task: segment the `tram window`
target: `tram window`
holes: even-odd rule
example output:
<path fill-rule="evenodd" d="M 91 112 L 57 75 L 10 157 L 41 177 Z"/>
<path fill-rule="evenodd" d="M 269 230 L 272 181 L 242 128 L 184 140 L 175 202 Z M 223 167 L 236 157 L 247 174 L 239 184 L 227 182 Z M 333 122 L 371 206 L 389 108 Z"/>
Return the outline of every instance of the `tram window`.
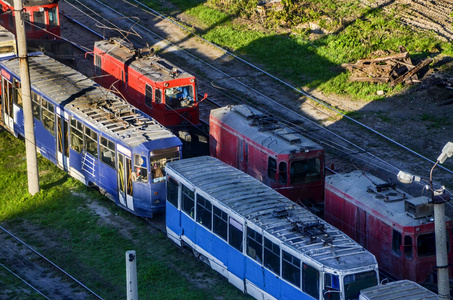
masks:
<path fill-rule="evenodd" d="M 50 27 L 53 27 L 58 26 L 57 9 L 58 8 L 54 7 L 50 9 L 49 9 L 48 13 L 49 17 L 49 23 Z"/>
<path fill-rule="evenodd" d="M 178 199 L 179 185 L 177 181 L 170 177 L 168 177 L 167 182 L 167 201 L 177 208 L 178 208 Z"/>
<path fill-rule="evenodd" d="M 33 20 L 35 27 L 34 29 L 37 30 L 41 30 L 46 29 L 45 26 L 45 16 L 44 12 L 38 11 L 34 11 L 33 14 Z"/>
<path fill-rule="evenodd" d="M 340 300 L 340 289 L 339 276 L 333 274 L 325 273 L 325 281 L 324 279 L 325 284 L 325 288 L 324 295 L 325 295 L 324 299 L 335 300 Z"/>
<path fill-rule="evenodd" d="M 151 85 L 146 84 L 145 89 L 145 104 L 150 108 L 152 108 L 152 101 L 153 89 Z"/>
<path fill-rule="evenodd" d="M 282 251 L 282 277 L 299 288 L 301 287 L 301 279 L 300 260 L 292 255 L 284 251 Z"/>
<path fill-rule="evenodd" d="M 13 80 L 14 86 L 14 103 L 22 108 L 23 106 L 22 93 L 21 86 L 20 82 L 15 79 Z"/>
<path fill-rule="evenodd" d="M 9 24 L 12 30 L 15 30 L 15 19 L 13 15 L 11 14 L 9 14 Z"/>
<path fill-rule="evenodd" d="M 287 182 L 287 166 L 286 162 L 283 162 L 283 161 L 279 163 L 279 183 L 282 184 L 286 184 Z"/>
<path fill-rule="evenodd" d="M 115 168 L 115 143 L 106 138 L 102 136 L 100 138 L 100 158 L 102 162 L 114 168 Z"/>
<path fill-rule="evenodd" d="M 97 133 L 89 128 L 90 127 L 85 127 L 85 141 L 86 151 L 95 157 L 99 156 L 98 155 L 98 148 L 97 137 Z"/>
<path fill-rule="evenodd" d="M 427 234 L 420 234 L 417 238 L 417 253 L 418 257 L 434 256 L 436 251 L 435 250 L 435 237 L 434 233 L 431 233 Z"/>
<path fill-rule="evenodd" d="M 162 103 L 162 93 L 160 89 L 156 89 L 155 92 L 155 103 Z"/>
<path fill-rule="evenodd" d="M 11 111 L 10 113 L 12 113 L 13 101 L 13 84 L 10 82 L 6 80 L 4 80 L 4 88 L 5 96 L 8 100 L 7 102 L 12 106 L 10 107 Z"/>
<path fill-rule="evenodd" d="M 55 125 L 54 106 L 53 104 L 44 99 L 42 99 L 42 107 L 41 105 L 42 110 L 41 115 L 42 113 L 42 122 L 45 128 L 53 135 L 55 134 L 54 125 Z"/>
<path fill-rule="evenodd" d="M 83 124 L 77 120 L 73 118 L 71 118 L 71 148 L 77 152 L 80 153 L 83 147 Z"/>
<path fill-rule="evenodd" d="M 182 186 L 182 211 L 183 211 L 188 214 L 191 218 L 194 218 L 194 192 L 190 190 L 190 189 L 183 185 Z"/>
<path fill-rule="evenodd" d="M 319 271 L 312 267 L 304 263 L 303 264 L 302 273 L 302 278 L 304 279 L 302 282 L 302 289 L 304 292 L 317 299 L 319 298 Z"/>
<path fill-rule="evenodd" d="M 258 262 L 258 263 L 262 263 L 262 250 L 263 246 L 262 235 L 256 231 L 252 230 L 249 226 L 247 229 L 247 255 Z"/>
<path fill-rule="evenodd" d="M 408 235 L 407 234 L 404 238 L 404 254 L 406 258 L 412 258 L 413 253 L 412 244 L 412 237 Z"/>
<path fill-rule="evenodd" d="M 127 73 L 124 72 L 124 70 L 121 70 L 121 87 L 122 89 L 126 89 L 127 87 L 127 82 L 128 76 L 127 78 Z"/>
<path fill-rule="evenodd" d="M 167 110 L 176 109 L 187 107 L 192 107 L 194 104 L 194 98 L 193 87 L 189 85 L 190 86 L 184 86 L 169 88 L 165 89 L 165 101 Z"/>
<path fill-rule="evenodd" d="M 32 112 L 35 119 L 40 120 L 40 97 L 36 93 L 32 91 L 31 93 L 32 105 Z"/>
<path fill-rule="evenodd" d="M 347 275 L 344 278 L 344 289 L 345 293 L 344 298 L 347 299 L 358 299 L 361 290 L 374 286 L 378 284 L 377 275 L 375 271 L 369 271 L 365 272 Z"/>
<path fill-rule="evenodd" d="M 99 55 L 95 55 L 95 76 L 101 76 L 102 74 L 102 60 L 100 56 Z"/>
<path fill-rule="evenodd" d="M 136 181 L 143 182 L 147 182 L 148 180 L 148 174 L 146 158 L 135 153 L 134 158 L 134 176 L 133 180 Z"/>
<path fill-rule="evenodd" d="M 228 228 L 227 224 L 228 216 L 225 212 L 218 208 L 214 206 L 213 211 L 213 232 L 219 235 L 222 239 L 227 240 L 227 232 Z"/>
<path fill-rule="evenodd" d="M 243 242 L 243 226 L 241 223 L 230 217 L 229 220 L 229 244 L 236 249 L 241 252 L 242 252 L 243 246 L 242 248 Z"/>
<path fill-rule="evenodd" d="M 277 163 L 275 159 L 271 157 L 269 157 L 268 160 L 268 177 L 273 181 L 275 181 L 275 178 L 277 170 Z"/>
<path fill-rule="evenodd" d="M 197 194 L 197 198 L 196 215 L 197 222 L 201 224 L 210 230 L 212 227 L 212 205 L 208 200 L 201 196 L 201 195 Z"/>
<path fill-rule="evenodd" d="M 23 12 L 23 14 L 22 14 L 24 22 L 25 28 L 26 31 L 30 31 L 31 29 L 30 13 L 28 12 Z"/>
<path fill-rule="evenodd" d="M 265 237 L 264 240 L 264 266 L 270 270 L 271 271 L 278 275 L 280 275 L 280 247 Z"/>
<path fill-rule="evenodd" d="M 321 160 L 318 158 L 313 158 L 311 159 L 295 161 L 291 162 L 290 171 L 291 184 L 297 184 L 313 182 L 321 180 Z"/>
<path fill-rule="evenodd" d="M 402 234 L 395 230 L 393 230 L 392 243 L 392 249 L 395 254 L 400 255 L 401 255 L 401 251 L 400 247 L 402 242 Z"/>
<path fill-rule="evenodd" d="M 165 180 L 165 167 L 167 163 L 172 161 L 179 160 L 180 156 L 179 148 L 177 147 L 167 149 L 159 150 L 155 150 L 150 153 L 150 170 L 152 178 L 152 183 L 157 183 Z"/>

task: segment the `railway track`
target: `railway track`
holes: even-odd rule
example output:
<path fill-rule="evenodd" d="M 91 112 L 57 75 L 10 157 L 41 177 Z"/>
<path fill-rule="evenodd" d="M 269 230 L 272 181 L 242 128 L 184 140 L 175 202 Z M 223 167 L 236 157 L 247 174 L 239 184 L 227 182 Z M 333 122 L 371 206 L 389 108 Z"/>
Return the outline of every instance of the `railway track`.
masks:
<path fill-rule="evenodd" d="M 50 260 L 0 225 L 0 239 L 3 249 L 8 249 L 8 251 L 4 250 L 0 251 L 0 268 L 10 275 L 15 277 L 22 282 L 30 290 L 43 299 L 103 299 L 77 279 L 72 276 Z M 8 293 L 8 288 L 0 292 L 0 298 L 6 297 L 5 299 L 11 296 L 3 293 Z"/>
<path fill-rule="evenodd" d="M 140 5 L 118 0 L 110 1 L 108 6 L 100 2 L 75 1 L 62 2 L 61 8 L 64 13 L 84 24 L 104 37 L 123 35 L 130 39 L 139 39 L 153 46 L 159 54 L 197 76 L 200 91 L 206 92 L 220 105 L 243 103 L 251 104 L 281 119 L 305 134 L 309 138 L 316 141 L 325 147 L 327 154 L 326 163 L 330 166 L 334 165 L 337 170 L 346 171 L 357 168 L 379 173 L 379 175 L 394 179 L 399 169 L 409 170 L 417 174 L 428 174 L 434 162 L 388 137 L 384 134 L 357 121 L 341 114 L 338 110 L 323 103 L 308 93 L 297 89 L 248 62 L 195 36 L 173 21 L 144 8 Z M 451 182 L 453 172 L 439 165 L 435 175 L 442 182 Z M 86 38 L 75 42 L 84 48 L 92 49 L 93 42 Z M 339 115 L 344 121 L 332 123 L 331 119 L 338 119 Z M 137 16 L 130 19 L 122 14 Z M 203 114 L 205 119 L 209 108 Z M 65 31 L 63 23 L 62 30 L 64 37 Z M 123 14 L 118 13 L 119 6 Z"/>

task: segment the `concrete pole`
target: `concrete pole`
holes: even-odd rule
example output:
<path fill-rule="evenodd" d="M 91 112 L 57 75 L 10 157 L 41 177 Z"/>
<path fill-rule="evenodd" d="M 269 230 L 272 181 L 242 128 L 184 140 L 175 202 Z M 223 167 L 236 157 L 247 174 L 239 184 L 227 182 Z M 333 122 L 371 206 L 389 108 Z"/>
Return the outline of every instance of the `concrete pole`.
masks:
<path fill-rule="evenodd" d="M 34 124 L 32 111 L 31 92 L 31 87 L 29 70 L 26 39 L 24 22 L 22 18 L 22 11 L 23 7 L 22 0 L 14 0 L 14 7 L 16 31 L 17 44 L 20 67 L 21 86 L 24 118 L 25 143 L 26 147 L 27 169 L 29 194 L 33 195 L 39 192 L 39 182 L 37 158 L 37 154 L 35 141 Z"/>
<path fill-rule="evenodd" d="M 131 250 L 126 252 L 126 262 L 127 296 L 127 300 L 138 300 L 138 287 L 137 283 L 136 262 L 136 252 L 133 250 Z"/>
<path fill-rule="evenodd" d="M 436 192 L 434 192 L 433 202 L 434 208 L 435 241 L 436 245 L 436 259 L 437 271 L 438 291 L 439 299 L 450 299 L 449 272 L 448 266 L 447 243 L 446 239 L 447 237 L 445 221 L 445 204 L 443 199 L 437 200 L 437 197 L 441 198 L 442 195 L 436 195 Z"/>

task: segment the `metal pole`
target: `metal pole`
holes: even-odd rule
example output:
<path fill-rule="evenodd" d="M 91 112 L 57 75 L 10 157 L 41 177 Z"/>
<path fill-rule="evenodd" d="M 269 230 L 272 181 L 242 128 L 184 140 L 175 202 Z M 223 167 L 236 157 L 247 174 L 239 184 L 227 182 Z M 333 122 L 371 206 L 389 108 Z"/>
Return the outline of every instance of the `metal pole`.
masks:
<path fill-rule="evenodd" d="M 445 221 L 445 199 L 443 198 L 444 190 L 436 191 L 433 186 L 433 171 L 439 162 L 438 160 L 432 168 L 430 172 L 430 177 L 429 181 L 431 190 L 432 202 L 434 206 L 434 221 L 435 233 L 436 255 L 438 290 L 439 299 L 450 299 L 449 273 L 448 264 L 447 241 L 446 242 L 447 237 Z"/>
<path fill-rule="evenodd" d="M 126 262 L 127 296 L 127 300 L 138 300 L 138 288 L 137 284 L 136 263 L 136 252 L 133 250 L 131 250 L 126 252 Z"/>
<path fill-rule="evenodd" d="M 438 291 L 439 299 L 450 299 L 449 272 L 448 265 L 447 242 L 447 237 L 445 221 L 445 203 L 442 197 L 443 193 L 433 191 L 434 219 L 435 232 L 436 254 L 437 275 L 438 287 Z"/>
<path fill-rule="evenodd" d="M 24 22 L 22 16 L 22 11 L 23 7 L 22 0 L 14 0 L 14 8 L 18 53 L 20 65 L 21 88 L 21 92 L 23 104 L 25 141 L 26 148 L 27 168 L 29 194 L 33 195 L 39 192 L 39 182 L 37 158 L 37 154 L 35 141 L 34 124 L 32 111 L 31 94 L 31 89 L 29 69 L 27 51 L 27 47 Z"/>

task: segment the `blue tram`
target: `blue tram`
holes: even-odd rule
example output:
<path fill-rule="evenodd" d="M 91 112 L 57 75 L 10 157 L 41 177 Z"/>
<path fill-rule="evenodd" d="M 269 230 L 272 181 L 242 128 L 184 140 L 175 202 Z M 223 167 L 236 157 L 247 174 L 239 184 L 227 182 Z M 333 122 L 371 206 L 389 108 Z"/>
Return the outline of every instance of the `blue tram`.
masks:
<path fill-rule="evenodd" d="M 181 159 L 181 141 L 168 130 L 151 118 L 77 71 L 42 54 L 34 54 L 29 57 L 29 65 L 32 89 L 31 95 L 36 141 L 38 152 L 75 178 L 87 185 L 94 185 L 120 206 L 138 216 L 152 217 L 154 213 L 165 210 L 166 187 L 164 169 L 166 162 Z M 18 58 L 13 56 L 8 59 L 3 59 L 0 63 L 2 90 L 2 114 L 6 128 L 14 134 L 24 136 L 24 125 L 20 84 L 20 67 Z"/>
<path fill-rule="evenodd" d="M 198 157 L 169 163 L 166 167 L 167 181 L 167 199 L 166 218 L 167 234 L 169 238 L 179 245 L 190 247 L 214 269 L 224 276 L 236 287 L 258 299 L 358 299 L 360 290 L 377 285 L 379 281 L 378 266 L 375 257 L 343 233 L 316 216 L 250 176 L 212 157 Z"/>

